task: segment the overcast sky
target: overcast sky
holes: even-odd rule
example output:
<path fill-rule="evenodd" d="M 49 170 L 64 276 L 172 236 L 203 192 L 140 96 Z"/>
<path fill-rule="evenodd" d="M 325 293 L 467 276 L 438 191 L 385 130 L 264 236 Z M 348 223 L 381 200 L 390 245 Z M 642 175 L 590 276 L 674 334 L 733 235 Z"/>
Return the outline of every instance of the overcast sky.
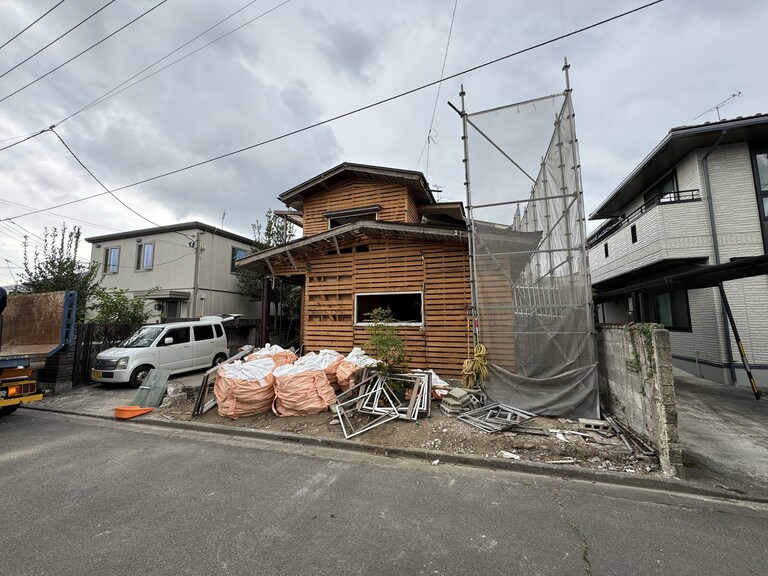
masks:
<path fill-rule="evenodd" d="M 562 57 L 568 57 L 582 163 L 586 210 L 588 215 L 673 127 L 718 119 L 715 111 L 697 117 L 738 91 L 742 94 L 720 110 L 723 119 L 768 112 L 763 42 L 768 3 L 758 0 L 668 0 L 629 16 L 441 84 L 428 155 L 425 146 L 438 88 L 433 87 L 323 126 L 199 167 L 118 192 L 118 198 L 153 222 L 164 225 L 194 220 L 221 226 L 246 237 L 269 208 L 284 208 L 275 198 L 284 191 L 344 161 L 423 171 L 444 201 L 464 200 L 460 119 L 445 102 L 459 104 L 460 84 L 465 84 L 467 110 L 473 112 L 563 91 Z M 455 0 L 288 0 L 259 0 L 146 73 L 150 73 L 267 11 L 276 9 L 188 58 L 62 123 L 56 130 L 81 161 L 110 189 L 124 186 L 278 136 L 440 79 Z M 5 98 L 158 4 L 161 0 L 117 0 L 90 20 L 0 80 L 0 148 L 16 142 L 11 139 L 56 124 L 245 5 L 249 0 L 170 0 L 82 56 L 12 96 Z M 0 152 L 0 221 L 0 248 L 0 284 L 12 284 L 22 262 L 21 236 L 66 223 L 81 226 L 85 237 L 152 226 L 107 195 L 33 215 L 23 213 L 104 192 L 51 133 L 47 133 Z M 458 0 L 445 67 L 448 76 L 645 4 L 641 1 L 594 0 Z M 106 4 L 109 0 L 68 0 L 0 50 L 0 75 Z M 0 4 L 0 45 L 56 4 L 59 0 L 3 0 Z M 90 247 L 83 242 L 80 255 L 88 257 Z"/>

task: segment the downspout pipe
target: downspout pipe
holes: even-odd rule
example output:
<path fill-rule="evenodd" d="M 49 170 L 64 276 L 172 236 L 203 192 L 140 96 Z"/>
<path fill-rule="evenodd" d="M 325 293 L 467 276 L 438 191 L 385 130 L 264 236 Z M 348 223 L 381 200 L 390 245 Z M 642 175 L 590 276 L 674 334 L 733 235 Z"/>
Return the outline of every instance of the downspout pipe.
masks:
<path fill-rule="evenodd" d="M 713 202 L 712 198 L 708 164 L 708 158 L 710 155 L 720 143 L 728 131 L 723 129 L 715 142 L 708 150 L 703 157 L 703 171 L 705 191 L 707 200 L 708 212 L 713 245 L 715 265 L 721 264 L 719 245 L 717 233 Z M 725 342 L 728 363 L 731 380 L 731 385 L 736 385 L 736 373 L 734 365 L 734 360 L 730 337 L 729 325 L 725 309 L 725 305 L 721 297 L 721 317 Z"/>

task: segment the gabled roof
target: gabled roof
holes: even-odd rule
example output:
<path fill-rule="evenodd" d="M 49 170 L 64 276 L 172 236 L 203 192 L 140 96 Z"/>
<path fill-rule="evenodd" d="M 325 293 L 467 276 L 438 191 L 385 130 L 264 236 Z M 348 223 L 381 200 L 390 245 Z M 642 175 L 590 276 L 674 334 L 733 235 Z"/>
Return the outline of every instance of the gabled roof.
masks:
<path fill-rule="evenodd" d="M 357 179 L 399 184 L 407 186 L 414 194 L 419 204 L 434 204 L 435 200 L 424 176 L 421 172 L 344 162 L 329 170 L 279 195 L 278 199 L 291 208 L 302 211 L 305 199 L 334 185 L 347 179 Z"/>
<path fill-rule="evenodd" d="M 92 244 L 139 237 L 145 236 L 194 230 L 198 230 L 208 232 L 217 236 L 223 237 L 243 243 L 253 245 L 255 240 L 197 221 L 183 223 L 128 231 L 99 236 L 85 237 L 85 241 Z"/>
<path fill-rule="evenodd" d="M 627 204 L 654 185 L 692 151 L 699 148 L 709 148 L 721 138 L 720 145 L 755 140 L 768 140 L 768 115 L 759 114 L 745 118 L 740 117 L 733 120 L 725 120 L 697 125 L 672 128 L 667 135 L 648 155 L 588 217 L 592 220 L 619 217 Z"/>

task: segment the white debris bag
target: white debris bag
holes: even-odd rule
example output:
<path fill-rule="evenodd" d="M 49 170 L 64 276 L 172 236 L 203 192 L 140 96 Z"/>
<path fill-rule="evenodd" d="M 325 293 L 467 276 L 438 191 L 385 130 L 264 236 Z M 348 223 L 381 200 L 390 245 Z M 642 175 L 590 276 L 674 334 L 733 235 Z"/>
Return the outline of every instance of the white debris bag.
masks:
<path fill-rule="evenodd" d="M 244 363 L 236 362 L 220 365 L 218 369 L 214 387 L 214 391 L 220 415 L 234 419 L 266 412 L 270 409 L 275 396 L 275 379 L 271 372 L 275 369 L 275 363 L 271 358 L 267 357 Z"/>
<path fill-rule="evenodd" d="M 296 360 L 295 364 L 301 366 L 307 366 L 314 369 L 323 370 L 330 384 L 335 390 L 339 390 L 336 373 L 338 365 L 342 361 L 344 357 L 336 351 L 326 349 L 319 352 L 320 353 L 311 352 Z"/>
<path fill-rule="evenodd" d="M 287 350 L 278 345 L 272 345 L 267 342 L 266 346 L 253 352 L 244 359 L 247 363 L 262 358 L 270 358 L 274 361 L 276 366 L 281 366 L 287 364 L 291 364 L 295 362 L 297 358 L 295 353 L 290 350 Z"/>

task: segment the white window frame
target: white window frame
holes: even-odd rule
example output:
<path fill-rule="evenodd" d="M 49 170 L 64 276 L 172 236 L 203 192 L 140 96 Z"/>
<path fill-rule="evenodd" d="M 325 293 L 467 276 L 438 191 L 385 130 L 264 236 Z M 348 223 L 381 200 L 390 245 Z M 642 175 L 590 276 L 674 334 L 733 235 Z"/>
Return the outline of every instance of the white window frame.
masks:
<path fill-rule="evenodd" d="M 376 292 L 354 293 L 354 326 L 370 326 L 375 324 L 375 323 L 368 321 L 357 322 L 358 314 L 358 296 L 380 296 L 384 295 L 388 296 L 393 295 L 419 295 L 420 303 L 421 322 L 393 322 L 387 324 L 394 326 L 410 326 L 419 327 L 424 326 L 425 315 L 424 308 L 424 295 L 423 291 L 395 291 L 391 292 Z"/>
<path fill-rule="evenodd" d="M 149 271 L 153 269 L 154 265 L 155 245 L 155 241 L 150 241 L 137 244 L 137 252 L 136 271 Z M 146 246 L 152 246 L 151 262 L 147 268 L 146 264 Z"/>
<path fill-rule="evenodd" d="M 104 252 L 103 273 L 105 274 L 116 274 L 119 272 L 120 250 L 120 246 L 112 246 L 110 247 L 106 247 Z M 113 251 L 116 251 L 117 256 L 115 260 L 114 266 L 114 270 L 112 269 L 113 267 L 111 256 Z"/>

